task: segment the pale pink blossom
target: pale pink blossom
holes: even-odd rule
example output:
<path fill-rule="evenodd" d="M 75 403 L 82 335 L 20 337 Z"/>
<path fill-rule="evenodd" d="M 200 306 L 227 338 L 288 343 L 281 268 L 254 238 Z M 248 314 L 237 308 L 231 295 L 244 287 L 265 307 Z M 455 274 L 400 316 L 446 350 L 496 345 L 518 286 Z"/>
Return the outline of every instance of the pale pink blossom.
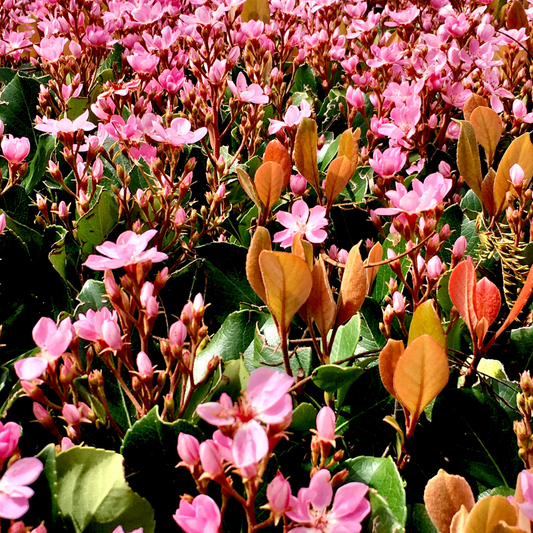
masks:
<path fill-rule="evenodd" d="M 50 119 L 46 117 L 41 118 L 37 116 L 37 124 L 35 125 L 35 129 L 48 133 L 56 137 L 58 133 L 75 133 L 80 130 L 90 131 L 97 127 L 92 122 L 88 121 L 89 112 L 87 109 L 85 112 L 73 121 L 67 118 L 65 118 L 58 120 Z"/>
<path fill-rule="evenodd" d="M 162 87 L 166 90 L 171 94 L 176 94 L 181 88 L 185 80 L 184 74 L 183 70 L 178 70 L 174 67 L 172 70 L 166 69 L 159 76 L 158 80 Z"/>
<path fill-rule="evenodd" d="M 441 260 L 437 255 L 427 261 L 427 274 L 428 278 L 435 280 L 441 276 L 443 269 L 443 265 Z"/>
<path fill-rule="evenodd" d="M 186 144 L 194 144 L 203 138 L 207 133 L 207 129 L 202 127 L 193 132 L 189 121 L 184 118 L 176 118 L 172 120 L 169 128 L 165 128 L 157 122 L 153 122 L 153 132 L 149 133 L 150 137 L 157 141 L 168 143 L 174 146 L 180 146 Z"/>
<path fill-rule="evenodd" d="M 13 520 L 20 518 L 29 510 L 29 498 L 33 497 L 34 491 L 27 486 L 37 480 L 44 468 L 43 463 L 37 458 L 30 457 L 18 460 L 9 467 L 0 480 L 0 517 L 3 518 Z"/>
<path fill-rule="evenodd" d="M 517 163 L 516 163 L 509 169 L 509 174 L 511 181 L 514 186 L 521 186 L 523 182 L 524 178 L 524 172 L 521 166 Z"/>
<path fill-rule="evenodd" d="M 59 327 L 51 318 L 43 317 L 36 323 L 32 331 L 33 340 L 41 350 L 39 355 L 44 359 L 51 361 L 58 359 L 68 348 L 73 336 L 72 327 L 70 318 L 67 318 L 60 322 Z"/>
<path fill-rule="evenodd" d="M 352 106 L 356 109 L 360 109 L 364 108 L 365 103 L 364 99 L 364 95 L 359 88 L 354 89 L 351 85 L 347 90 L 346 95 L 346 100 L 348 104 Z"/>
<path fill-rule="evenodd" d="M 4 425 L 0 421 L 0 458 L 5 459 L 9 458 L 17 447 L 21 431 L 20 425 L 13 422 L 9 422 Z"/>
<path fill-rule="evenodd" d="M 307 187 L 307 180 L 301 174 L 291 175 L 290 182 L 290 187 L 292 192 L 297 196 L 301 196 L 305 191 Z"/>
<path fill-rule="evenodd" d="M 401 315 L 405 312 L 405 299 L 403 295 L 399 292 L 395 291 L 393 295 L 393 309 L 396 314 Z"/>
<path fill-rule="evenodd" d="M 150 261 L 154 263 L 163 261 L 168 258 L 167 254 L 158 251 L 155 247 L 148 250 L 146 248 L 151 239 L 157 234 L 157 230 L 149 230 L 140 235 L 132 231 L 128 230 L 121 234 L 118 238 L 116 244 L 106 240 L 102 245 L 96 246 L 96 250 L 104 255 L 102 256 L 91 254 L 83 265 L 94 270 L 109 270 L 138 264 Z"/>
<path fill-rule="evenodd" d="M 80 313 L 77 321 L 73 325 L 77 335 L 83 339 L 90 341 L 102 341 L 107 342 L 105 337 L 107 336 L 109 340 L 116 336 L 111 331 L 115 328 L 110 326 L 106 323 L 113 323 L 120 335 L 120 330 L 118 324 L 118 316 L 116 311 L 111 312 L 106 306 L 101 309 L 96 311 L 89 309 L 86 314 Z"/>
<path fill-rule="evenodd" d="M 141 74 L 148 75 L 152 74 L 155 70 L 159 62 L 159 57 L 145 52 L 140 52 L 127 56 L 127 60 L 130 65 L 137 73 Z"/>
<path fill-rule="evenodd" d="M 190 467 L 194 467 L 200 463 L 199 449 L 200 445 L 199 441 L 193 436 L 189 434 L 181 432 L 178 436 L 177 445 L 177 452 L 182 461 L 183 466 Z"/>
<path fill-rule="evenodd" d="M 140 375 L 144 378 L 151 378 L 154 373 L 154 369 L 151 361 L 147 354 L 143 350 L 137 355 L 136 362 L 138 371 Z"/>
<path fill-rule="evenodd" d="M 286 127 L 292 128 L 300 124 L 303 119 L 311 116 L 311 109 L 307 100 L 303 99 L 300 104 L 300 108 L 294 105 L 290 105 L 284 116 L 284 120 L 282 121 L 270 119 L 271 124 L 268 129 L 269 135 L 274 134 Z"/>
<path fill-rule="evenodd" d="M 389 191 L 385 194 L 391 201 L 394 207 L 376 209 L 375 213 L 379 215 L 394 215 L 402 213 L 416 214 L 433 209 L 438 205 L 443 202 L 445 196 L 449 191 L 452 185 L 452 180 L 443 178 L 442 174 L 437 172 L 429 175 L 422 184 L 417 178 L 412 181 L 413 190 L 408 192 L 403 184 L 396 182 L 396 191 Z"/>
<path fill-rule="evenodd" d="M 1 146 L 3 155 L 8 162 L 13 165 L 20 165 L 22 162 L 28 155 L 30 151 L 30 142 L 26 137 L 18 138 L 13 137 L 13 135 L 9 134 L 2 137 Z"/>
<path fill-rule="evenodd" d="M 328 222 L 325 216 L 326 212 L 326 208 L 319 206 L 314 206 L 311 211 L 304 200 L 298 200 L 293 204 L 291 213 L 281 211 L 277 213 L 276 218 L 287 229 L 276 233 L 272 242 L 279 242 L 283 248 L 291 247 L 295 235 L 299 234 L 306 237 L 309 242 L 314 243 L 321 243 L 327 238 L 327 232 L 320 228 L 327 226 Z"/>
<path fill-rule="evenodd" d="M 243 73 L 239 72 L 236 83 L 230 80 L 228 82 L 228 86 L 235 97 L 243 102 L 247 102 L 255 104 L 267 104 L 269 101 L 269 97 L 264 93 L 263 89 L 260 85 L 253 83 L 248 85 L 245 77 Z"/>
<path fill-rule="evenodd" d="M 518 99 L 513 100 L 513 114 L 515 118 L 524 123 L 533 123 L 533 113 L 527 113 L 527 109 L 524 103 Z"/>
<path fill-rule="evenodd" d="M 372 158 L 369 158 L 369 163 L 375 173 L 384 178 L 391 178 L 403 168 L 407 160 L 407 154 L 402 151 L 400 147 L 393 148 L 388 148 L 382 153 L 378 148 L 374 152 Z"/>
<path fill-rule="evenodd" d="M 39 56 L 48 61 L 54 63 L 62 56 L 64 47 L 69 40 L 63 37 L 58 37 L 52 36 L 48 38 L 46 37 L 41 38 L 40 45 L 34 45 L 35 50 Z"/>
<path fill-rule="evenodd" d="M 335 414 L 333 410 L 328 406 L 324 406 L 319 412 L 316 419 L 316 433 L 320 441 L 328 442 L 333 444 L 335 441 Z"/>
<path fill-rule="evenodd" d="M 359 533 L 362 529 L 361 523 L 370 511 L 370 503 L 365 497 L 368 487 L 362 483 L 354 482 L 342 486 L 337 490 L 333 500 L 333 488 L 330 483 L 331 475 L 327 469 L 320 469 L 311 479 L 309 488 L 300 488 L 297 497 L 291 496 L 290 509 L 285 513 L 287 517 L 297 523 L 298 527 L 292 529 L 292 533 Z M 333 505 L 328 509 L 333 501 Z"/>
<path fill-rule="evenodd" d="M 217 505 L 209 496 L 201 494 L 195 497 L 191 504 L 183 498 L 180 502 L 179 507 L 173 517 L 177 524 L 187 533 L 218 533 L 221 522 L 221 514 Z"/>
<path fill-rule="evenodd" d="M 0 235 L 2 234 L 5 229 L 6 225 L 6 217 L 5 213 L 1 213 L 3 214 L 0 214 Z"/>
<path fill-rule="evenodd" d="M 290 507 L 291 489 L 289 482 L 285 479 L 279 470 L 275 478 L 268 484 L 266 492 L 268 502 L 268 506 L 273 516 L 275 525 L 277 525 L 279 521 Z"/>
<path fill-rule="evenodd" d="M 119 526 L 115 528 L 112 533 L 142 533 L 144 531 L 142 527 L 136 529 L 129 532 L 125 532 L 125 531 L 122 526 Z M 32 533 L 35 533 L 36 529 L 35 531 L 34 529 Z"/>

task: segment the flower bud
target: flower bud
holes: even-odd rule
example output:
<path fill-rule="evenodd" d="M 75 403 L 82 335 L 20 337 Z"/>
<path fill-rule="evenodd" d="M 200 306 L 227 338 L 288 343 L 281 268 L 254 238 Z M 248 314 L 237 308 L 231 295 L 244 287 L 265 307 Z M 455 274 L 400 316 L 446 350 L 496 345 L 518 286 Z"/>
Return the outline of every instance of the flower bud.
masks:
<path fill-rule="evenodd" d="M 153 374 L 153 368 L 152 363 L 150 359 L 147 354 L 142 350 L 137 356 L 136 362 L 139 374 L 144 378 L 152 378 Z"/>
<path fill-rule="evenodd" d="M 178 434 L 177 448 L 178 454 L 182 461 L 188 466 L 194 466 L 200 463 L 200 459 L 199 450 L 200 444 L 198 440 L 193 436 L 189 434 L 183 433 Z"/>
<path fill-rule="evenodd" d="M 267 487 L 266 493 L 269 507 L 274 519 L 274 523 L 276 526 L 285 513 L 290 507 L 291 488 L 289 483 L 279 471 L 276 476 Z"/>

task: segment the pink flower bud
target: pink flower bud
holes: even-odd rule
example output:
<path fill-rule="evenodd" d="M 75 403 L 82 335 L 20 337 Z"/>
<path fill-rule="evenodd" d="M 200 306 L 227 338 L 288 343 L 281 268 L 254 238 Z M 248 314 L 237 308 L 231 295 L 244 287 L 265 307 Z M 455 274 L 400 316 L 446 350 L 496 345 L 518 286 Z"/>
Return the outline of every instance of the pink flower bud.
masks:
<path fill-rule="evenodd" d="M 6 226 L 6 217 L 4 213 L 3 213 L 1 214 L 0 215 L 0 234 L 2 234 Z"/>
<path fill-rule="evenodd" d="M 144 378 L 151 378 L 153 375 L 153 367 L 150 359 L 147 354 L 142 350 L 137 356 L 136 362 L 139 374 Z"/>
<path fill-rule="evenodd" d="M 215 442 L 211 440 L 207 440 L 200 444 L 199 449 L 199 453 L 202 469 L 213 478 L 223 474 L 224 471 L 222 463 L 222 458 Z"/>
<path fill-rule="evenodd" d="M 148 300 L 153 296 L 154 286 L 151 282 L 145 282 L 141 290 L 140 297 L 141 304 L 145 307 L 146 307 Z"/>
<path fill-rule="evenodd" d="M 521 166 L 517 163 L 510 168 L 509 173 L 510 178 L 512 183 L 515 187 L 517 186 L 521 186 L 523 182 L 524 178 L 524 172 Z"/>
<path fill-rule="evenodd" d="M 169 335 L 169 339 L 171 346 L 175 346 L 177 348 L 182 348 L 186 339 L 187 335 L 187 328 L 180 319 L 179 321 L 173 323 L 170 329 Z"/>
<path fill-rule="evenodd" d="M 103 164 L 102 160 L 98 158 L 94 162 L 92 166 L 92 175 L 94 179 L 98 182 L 102 177 L 103 173 Z"/>
<path fill-rule="evenodd" d="M 325 405 L 319 412 L 316 419 L 317 434 L 321 440 L 330 442 L 335 440 L 335 415 L 333 410 L 329 407 Z"/>
<path fill-rule="evenodd" d="M 113 350 L 118 350 L 122 348 L 123 344 L 120 329 L 118 325 L 115 321 L 111 320 L 105 320 L 102 326 L 102 330 L 103 338 L 107 345 Z"/>
<path fill-rule="evenodd" d="M 2 120 L 0 118 L 0 135 L 1 137 L 4 133 L 4 124 Z"/>
<path fill-rule="evenodd" d="M 451 169 L 450 165 L 446 162 L 445 161 L 441 161 L 438 166 L 438 170 L 446 179 L 451 173 Z"/>
<path fill-rule="evenodd" d="M 460 236 L 455 242 L 453 246 L 452 251 L 453 256 L 457 258 L 461 258 L 464 254 L 466 250 L 467 246 L 467 241 L 465 237 L 464 236 Z"/>
<path fill-rule="evenodd" d="M 61 439 L 61 451 L 65 451 L 75 446 L 71 439 L 67 437 L 65 437 Z"/>
<path fill-rule="evenodd" d="M 341 264 L 346 264 L 348 257 L 349 254 L 347 250 L 343 249 L 341 249 L 338 254 L 338 262 Z"/>
<path fill-rule="evenodd" d="M 394 312 L 398 315 L 402 315 L 405 311 L 405 298 L 397 290 L 393 295 L 393 308 Z"/>
<path fill-rule="evenodd" d="M 301 196 L 305 191 L 307 187 L 307 180 L 301 174 L 297 174 L 290 177 L 290 187 L 292 192 L 297 196 Z"/>
<path fill-rule="evenodd" d="M 279 471 L 276 476 L 269 484 L 266 491 L 267 499 L 272 513 L 274 517 L 274 522 L 276 526 L 280 519 L 290 507 L 291 488 L 289 483 Z"/>
<path fill-rule="evenodd" d="M 221 201 L 224 197 L 226 193 L 226 188 L 224 183 L 222 183 L 217 190 L 215 194 L 215 200 L 217 201 Z"/>
<path fill-rule="evenodd" d="M 200 461 L 199 450 L 200 444 L 198 440 L 193 436 L 185 433 L 181 433 L 178 435 L 177 448 L 178 454 L 182 461 L 188 466 L 193 466 L 198 465 Z"/>
<path fill-rule="evenodd" d="M 356 109 L 360 109 L 364 107 L 364 96 L 359 88 L 355 89 L 352 87 L 348 87 L 346 95 L 346 100 L 348 104 L 356 108 Z"/>
<path fill-rule="evenodd" d="M 187 220 L 187 216 L 185 211 L 183 208 L 179 208 L 176 213 L 174 222 L 176 226 L 180 226 L 184 224 Z"/>
<path fill-rule="evenodd" d="M 61 201 L 58 207 L 58 211 L 60 218 L 68 218 L 69 213 L 68 208 L 65 202 L 63 201 Z"/>
<path fill-rule="evenodd" d="M 442 262 L 438 256 L 433 256 L 427 263 L 427 276 L 431 279 L 437 279 L 441 276 L 443 268 Z"/>
<path fill-rule="evenodd" d="M 21 428 L 19 425 L 13 422 L 9 422 L 4 425 L 0 422 L 0 458 L 5 459 L 11 456 L 18 444 Z"/>
<path fill-rule="evenodd" d="M 54 422 L 50 414 L 40 403 L 34 402 L 32 407 L 33 413 L 36 419 L 39 423 L 45 427 L 49 426 Z"/>
<path fill-rule="evenodd" d="M 81 421 L 81 416 L 78 409 L 75 405 L 71 404 L 65 404 L 62 409 L 62 415 L 69 425 L 78 425 Z"/>

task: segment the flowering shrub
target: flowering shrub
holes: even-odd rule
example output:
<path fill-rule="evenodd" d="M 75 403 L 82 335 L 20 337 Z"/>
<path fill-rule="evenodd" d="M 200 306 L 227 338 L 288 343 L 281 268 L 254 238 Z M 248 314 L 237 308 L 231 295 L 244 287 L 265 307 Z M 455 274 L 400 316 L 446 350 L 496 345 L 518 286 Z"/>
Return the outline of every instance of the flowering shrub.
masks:
<path fill-rule="evenodd" d="M 44 2 L 5 0 L 0 6 L 0 390 L 0 528 L 6 531 L 151 532 L 293 531 L 297 533 L 531 531 L 533 487 L 531 344 L 533 142 L 532 51 L 533 4 L 527 1 L 453 0 L 366 2 L 359 0 L 93 0 Z"/>

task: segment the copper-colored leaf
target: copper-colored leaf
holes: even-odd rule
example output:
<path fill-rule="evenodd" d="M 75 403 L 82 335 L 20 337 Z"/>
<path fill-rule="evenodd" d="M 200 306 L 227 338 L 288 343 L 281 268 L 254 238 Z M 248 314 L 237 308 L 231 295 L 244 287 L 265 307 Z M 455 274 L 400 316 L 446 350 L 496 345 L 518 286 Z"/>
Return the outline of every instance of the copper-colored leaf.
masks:
<path fill-rule="evenodd" d="M 415 424 L 424 408 L 440 393 L 447 383 L 449 378 L 449 372 L 448 359 L 446 353 L 439 343 L 427 334 L 419 337 L 409 344 L 397 363 L 393 381 L 393 386 L 398 400 L 411 414 L 411 424 Z"/>
<path fill-rule="evenodd" d="M 383 254 L 383 249 L 381 243 L 377 242 L 371 249 L 368 256 L 367 260 L 365 260 L 365 264 L 371 264 L 381 262 Z M 372 291 L 372 286 L 379 269 L 379 265 L 374 267 L 365 268 L 367 279 L 367 295 L 370 295 Z"/>
<path fill-rule="evenodd" d="M 270 235 L 267 229 L 261 226 L 258 226 L 252 238 L 246 260 L 246 270 L 247 278 L 251 286 L 258 296 L 266 303 L 266 293 L 259 265 L 259 255 L 264 250 L 272 250 Z"/>
<path fill-rule="evenodd" d="M 241 14 L 241 18 L 243 22 L 248 22 L 251 20 L 256 20 L 261 21 L 267 24 L 270 22 L 270 11 L 269 4 L 268 0 L 245 0 Z"/>
<path fill-rule="evenodd" d="M 449 285 L 449 292 L 450 298 L 467 326 L 472 335 L 475 330 L 477 322 L 474 303 L 475 298 L 476 278 L 475 270 L 471 261 L 462 261 L 455 267 L 450 276 Z"/>
<path fill-rule="evenodd" d="M 509 172 L 513 165 L 518 163 L 522 168 L 524 172 L 523 188 L 527 188 L 533 175 L 533 145 L 530 139 L 529 133 L 526 133 L 513 141 L 505 153 L 500 162 L 498 167 L 494 184 L 494 200 L 496 208 L 496 215 L 498 215 L 506 208 L 506 194 L 510 189 L 511 184 Z"/>
<path fill-rule="evenodd" d="M 450 533 L 464 533 L 464 529 L 469 513 L 465 506 L 461 506 L 461 508 L 456 514 L 453 518 L 449 529 Z M 442 531 L 441 533 L 446 533 Z"/>
<path fill-rule="evenodd" d="M 487 213 L 490 217 L 494 216 L 496 212 L 496 208 L 494 200 L 494 181 L 496 176 L 496 172 L 491 168 L 490 168 L 482 183 L 481 191 L 482 197 L 482 204 L 485 209 Z"/>
<path fill-rule="evenodd" d="M 483 498 L 479 500 L 471 511 L 466 522 L 464 529 L 464 533 L 491 533 L 501 520 L 510 526 L 516 526 L 516 513 L 513 507 L 505 497 L 498 495 Z"/>
<path fill-rule="evenodd" d="M 463 112 L 465 120 L 469 121 L 472 113 L 476 108 L 481 106 L 488 107 L 489 103 L 487 99 L 476 94 L 472 94 L 466 101 L 463 108 Z"/>
<path fill-rule="evenodd" d="M 343 155 L 334 159 L 329 166 L 326 177 L 325 190 L 327 201 L 327 210 L 329 211 L 338 195 L 342 192 L 350 180 L 356 169 L 356 165 L 347 157 Z"/>
<path fill-rule="evenodd" d="M 335 321 L 337 309 L 333 296 L 323 259 L 321 257 L 315 263 L 312 273 L 313 284 L 311 292 L 307 301 L 307 304 L 324 342 L 330 329 L 331 329 Z"/>
<path fill-rule="evenodd" d="M 286 148 L 276 139 L 274 139 L 267 144 L 263 158 L 263 162 L 272 161 L 279 164 L 282 167 L 284 176 L 283 188 L 286 188 L 289 184 L 292 171 L 292 165 L 290 155 Z"/>
<path fill-rule="evenodd" d="M 404 346 L 402 341 L 389 339 L 380 354 L 379 359 L 379 369 L 381 378 L 384 386 L 391 396 L 396 397 L 393 381 L 394 375 L 398 361 L 404 352 Z"/>
<path fill-rule="evenodd" d="M 473 126 L 467 121 L 456 120 L 461 127 L 457 147 L 457 162 L 459 170 L 464 179 L 467 184 L 481 200 L 481 187 L 482 181 L 481 164 L 476 136 Z"/>
<path fill-rule="evenodd" d="M 366 275 L 359 249 L 360 243 L 350 249 L 341 284 L 338 302 L 338 308 L 337 325 L 341 325 L 346 322 L 355 315 L 363 304 L 366 294 Z"/>
<path fill-rule="evenodd" d="M 470 122 L 474 129 L 477 142 L 482 145 L 485 151 L 489 168 L 491 167 L 496 149 L 501 137 L 502 129 L 501 119 L 495 111 L 487 107 L 480 106 L 473 111 L 470 118 Z"/>
<path fill-rule="evenodd" d="M 462 505 L 469 511 L 474 507 L 475 501 L 471 487 L 465 479 L 458 475 L 450 475 L 441 468 L 437 475 L 430 479 L 427 484 L 424 493 L 424 501 L 429 517 L 439 532 L 449 532 L 452 521 L 456 513 L 460 511 Z"/>
<path fill-rule="evenodd" d="M 342 133 L 339 144 L 338 152 L 338 156 L 345 156 L 349 159 L 357 166 L 358 161 L 359 151 L 358 141 L 360 137 L 361 133 L 360 128 L 357 128 L 353 133 L 351 127 Z"/>
<path fill-rule="evenodd" d="M 237 168 L 237 174 L 238 180 L 243 189 L 250 199 L 252 199 L 257 206 L 260 211 L 263 207 L 260 200 L 256 190 L 253 182 L 247 172 L 240 168 Z"/>
<path fill-rule="evenodd" d="M 312 285 L 312 277 L 311 272 L 306 262 L 292 254 L 284 252 L 264 251 L 259 256 L 259 263 L 266 292 L 268 308 L 278 323 L 280 330 L 280 335 L 286 334 L 293 316 L 307 299 L 311 291 Z"/>
<path fill-rule="evenodd" d="M 501 297 L 500 292 L 497 286 L 485 277 L 476 283 L 476 296 L 474 302 L 474 306 L 476 315 L 479 321 L 483 316 L 487 321 L 488 328 L 495 321 L 500 311 L 501 305 Z"/>
<path fill-rule="evenodd" d="M 318 139 L 317 132 L 317 125 L 315 120 L 304 117 L 298 128 L 295 140 L 294 154 L 294 158 L 297 169 L 302 174 L 320 196 L 319 178 L 317 160 L 317 143 Z"/>
<path fill-rule="evenodd" d="M 491 533 L 527 533 L 525 532 L 527 531 L 520 527 L 516 526 L 510 526 L 501 520 L 491 531 Z"/>
<path fill-rule="evenodd" d="M 272 207 L 279 199 L 282 193 L 284 180 L 283 169 L 279 164 L 272 161 L 265 162 L 257 170 L 254 179 L 255 187 L 259 197 L 265 208 L 265 213 L 268 213 Z"/>
<path fill-rule="evenodd" d="M 446 350 L 446 336 L 442 327 L 441 320 L 436 311 L 433 300 L 429 300 L 418 306 L 413 315 L 409 330 L 408 344 L 410 344 L 417 338 L 426 334 L 430 336 L 439 343 L 444 350 Z"/>
<path fill-rule="evenodd" d="M 311 270 L 313 269 L 313 253 L 314 255 L 313 245 L 309 242 L 303 239 L 301 234 L 296 234 L 293 239 L 292 249 L 291 250 L 293 254 L 302 259 L 306 261 L 308 265 Z"/>
<path fill-rule="evenodd" d="M 506 11 L 506 15 L 505 20 L 507 29 L 519 30 L 523 27 L 526 31 L 525 34 L 529 34 L 529 26 L 528 21 L 527 14 L 521 1 L 519 0 L 514 0 L 509 4 L 507 6 Z"/>

